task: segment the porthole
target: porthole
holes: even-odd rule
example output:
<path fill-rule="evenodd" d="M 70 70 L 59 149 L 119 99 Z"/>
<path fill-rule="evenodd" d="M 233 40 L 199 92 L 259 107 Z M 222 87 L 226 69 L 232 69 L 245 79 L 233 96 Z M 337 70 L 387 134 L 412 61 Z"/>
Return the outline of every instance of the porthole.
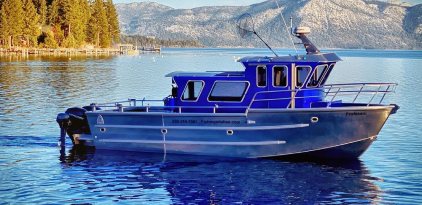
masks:
<path fill-rule="evenodd" d="M 100 128 L 100 132 L 105 132 L 106 130 L 106 128 Z"/>
<path fill-rule="evenodd" d="M 233 135 L 233 130 L 227 130 L 227 135 Z"/>
<path fill-rule="evenodd" d="M 318 122 L 319 118 L 318 120 L 318 117 L 312 117 L 311 120 L 312 123 L 314 123 Z"/>

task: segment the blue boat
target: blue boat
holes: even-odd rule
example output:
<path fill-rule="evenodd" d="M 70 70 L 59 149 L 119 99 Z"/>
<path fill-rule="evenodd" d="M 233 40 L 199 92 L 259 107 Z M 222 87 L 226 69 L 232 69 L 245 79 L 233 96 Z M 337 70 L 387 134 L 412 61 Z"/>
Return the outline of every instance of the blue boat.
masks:
<path fill-rule="evenodd" d="M 64 147 L 66 133 L 75 145 L 93 147 L 98 149 L 219 156 L 251 158 L 269 157 L 332 158 L 357 158 L 364 153 L 374 141 L 390 115 L 396 113 L 399 107 L 393 104 L 382 104 L 386 95 L 395 92 L 397 84 L 387 83 L 325 84 L 336 65 L 342 59 L 334 53 L 321 53 L 305 35 L 310 33 L 308 27 L 298 27 L 291 32 L 300 39 L 306 50 L 305 55 L 271 56 L 261 56 L 245 57 L 237 61 L 244 65 L 244 70 L 236 71 L 204 72 L 185 72 L 181 71 L 169 73 L 166 77 L 172 78 L 171 94 L 162 100 L 129 99 L 124 101 L 108 103 L 93 103 L 88 106 L 70 108 L 56 117 L 61 129 L 61 138 L 60 145 Z"/>

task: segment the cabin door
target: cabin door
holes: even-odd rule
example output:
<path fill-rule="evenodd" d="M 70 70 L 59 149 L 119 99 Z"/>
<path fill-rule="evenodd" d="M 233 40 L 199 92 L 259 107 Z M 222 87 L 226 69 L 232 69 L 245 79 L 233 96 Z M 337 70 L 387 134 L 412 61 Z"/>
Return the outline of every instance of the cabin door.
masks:
<path fill-rule="evenodd" d="M 268 72 L 269 72 L 268 76 L 269 82 L 268 90 L 272 92 L 269 93 L 269 98 L 274 99 L 278 99 L 269 101 L 269 107 L 272 108 L 287 108 L 288 105 L 290 101 L 290 92 L 288 92 L 288 89 L 290 89 L 289 73 L 291 73 L 290 69 L 290 65 L 274 65 L 274 66 L 270 68 Z"/>
<path fill-rule="evenodd" d="M 292 63 L 289 70 L 291 71 L 290 74 L 290 78 L 289 89 L 291 90 L 290 95 L 290 100 L 289 104 L 290 104 L 289 108 L 295 108 L 295 99 L 296 93 L 297 77 L 297 72 L 296 68 L 295 63 Z"/>
<path fill-rule="evenodd" d="M 261 92 L 266 92 L 264 93 L 259 94 L 259 97 L 261 97 L 264 99 L 268 99 L 268 93 L 270 85 L 270 80 L 268 79 L 272 79 L 269 76 L 270 73 L 267 66 L 263 65 L 257 67 L 257 71 L 256 75 L 257 79 L 257 83 L 258 91 Z M 269 102 L 267 101 L 262 101 L 258 103 L 260 108 L 268 108 L 269 106 Z"/>

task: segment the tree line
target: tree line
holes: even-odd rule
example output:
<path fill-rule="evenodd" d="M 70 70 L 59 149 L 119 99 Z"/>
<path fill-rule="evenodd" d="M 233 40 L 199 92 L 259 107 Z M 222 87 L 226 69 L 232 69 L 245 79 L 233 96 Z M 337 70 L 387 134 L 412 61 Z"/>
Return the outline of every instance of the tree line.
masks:
<path fill-rule="evenodd" d="M 204 47 L 202 44 L 195 40 L 173 40 L 167 39 L 169 40 L 161 39 L 156 39 L 152 37 L 137 35 L 124 35 L 120 34 L 120 40 L 118 40 L 122 43 L 126 43 L 136 45 L 140 47 Z"/>
<path fill-rule="evenodd" d="M 52 48 L 63 47 L 73 48 L 78 47 L 84 44 L 92 44 L 98 47 L 108 47 L 114 42 L 119 42 L 119 36 L 120 32 L 118 19 L 118 15 L 112 0 L 0 0 L 0 44 L 7 47 L 16 46 Z"/>

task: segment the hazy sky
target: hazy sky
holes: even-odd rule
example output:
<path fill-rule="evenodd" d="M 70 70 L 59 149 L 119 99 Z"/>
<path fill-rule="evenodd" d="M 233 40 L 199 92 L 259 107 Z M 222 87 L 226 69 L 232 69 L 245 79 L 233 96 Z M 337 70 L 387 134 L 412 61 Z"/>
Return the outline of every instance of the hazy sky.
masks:
<path fill-rule="evenodd" d="M 122 3 L 141 2 L 148 1 L 155 2 L 169 6 L 178 9 L 188 9 L 203 6 L 220 6 L 224 5 L 237 6 L 241 6 L 250 5 L 255 3 L 259 3 L 264 1 L 266 0 L 113 0 L 113 3 Z M 422 0 L 402 0 L 402 1 L 411 3 L 412 4 L 421 4 Z M 388 1 L 386 0 L 381 0 L 384 1 Z"/>

